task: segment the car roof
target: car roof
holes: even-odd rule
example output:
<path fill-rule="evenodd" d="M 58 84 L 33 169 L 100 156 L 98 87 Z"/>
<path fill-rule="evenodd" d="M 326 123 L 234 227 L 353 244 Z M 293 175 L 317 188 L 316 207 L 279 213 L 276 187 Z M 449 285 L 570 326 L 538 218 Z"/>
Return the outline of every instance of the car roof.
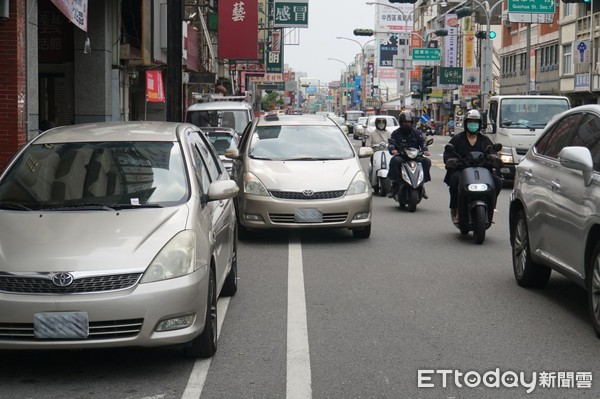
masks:
<path fill-rule="evenodd" d="M 251 110 L 251 106 L 248 102 L 244 101 L 213 101 L 211 102 L 197 103 L 189 106 L 187 110 L 190 111 L 216 110 L 241 110 L 239 109 L 247 110 Z"/>
<path fill-rule="evenodd" d="M 102 122 L 62 126 L 47 131 L 43 133 L 34 140 L 36 144 L 54 143 L 77 142 L 122 141 L 178 141 L 177 132 L 186 127 L 197 129 L 194 125 L 178 122 L 167 122 L 153 121 L 151 122 Z"/>
<path fill-rule="evenodd" d="M 279 115 L 269 114 L 264 116 L 259 117 L 258 126 L 270 126 L 293 125 L 307 125 L 330 126 L 338 126 L 333 120 L 326 116 L 313 114 L 295 115 Z"/>

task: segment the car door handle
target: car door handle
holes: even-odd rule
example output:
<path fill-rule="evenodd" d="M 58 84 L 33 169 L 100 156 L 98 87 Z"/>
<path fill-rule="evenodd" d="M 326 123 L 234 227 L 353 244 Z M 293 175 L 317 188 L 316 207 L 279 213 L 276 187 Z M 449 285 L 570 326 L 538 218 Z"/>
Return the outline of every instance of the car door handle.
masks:
<path fill-rule="evenodd" d="M 557 180 L 553 181 L 552 180 L 551 185 L 552 191 L 559 191 L 560 189 L 560 182 Z"/>
<path fill-rule="evenodd" d="M 531 170 L 528 170 L 524 172 L 524 174 L 525 178 L 530 179 L 533 177 L 533 174 Z"/>

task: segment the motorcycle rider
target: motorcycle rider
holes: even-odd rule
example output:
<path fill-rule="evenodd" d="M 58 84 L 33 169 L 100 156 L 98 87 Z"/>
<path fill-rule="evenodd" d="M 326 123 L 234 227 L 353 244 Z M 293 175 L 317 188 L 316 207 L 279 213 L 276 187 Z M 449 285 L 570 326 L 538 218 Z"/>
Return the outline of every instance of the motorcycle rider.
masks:
<path fill-rule="evenodd" d="M 430 174 L 431 160 L 427 158 L 430 154 L 423 136 L 413 125 L 414 117 L 411 111 L 405 110 L 400 113 L 399 117 L 400 127 L 393 132 L 391 137 L 397 144 L 420 149 L 425 156 L 417 159 L 422 164 L 424 175 L 424 182 L 431 181 Z M 403 162 L 407 161 L 399 153 L 398 149 L 391 143 L 388 149 L 393 156 L 390 162 L 389 172 L 387 177 L 392 183 L 388 197 L 393 198 L 399 189 L 400 175 L 400 170 Z M 427 199 L 428 197 L 423 187 L 423 198 Z"/>
<path fill-rule="evenodd" d="M 370 146 L 374 149 L 379 143 L 383 142 L 387 144 L 389 138 L 389 134 L 386 129 L 387 125 L 387 119 L 382 117 L 377 117 L 375 120 L 375 125 L 376 129 L 367 136 L 366 142 L 366 146 Z"/>
<path fill-rule="evenodd" d="M 489 146 L 493 145 L 492 140 L 481 132 L 482 126 L 482 116 L 478 110 L 472 109 L 467 112 L 464 121 L 465 130 L 455 135 L 450 139 L 449 143 L 453 145 L 456 153 L 464 158 L 471 152 L 476 151 L 483 152 Z M 453 152 L 446 150 L 443 155 L 446 171 L 444 182 L 449 186 L 450 200 L 450 207 L 454 224 L 458 224 L 458 186 L 459 182 L 458 163 L 459 160 Z M 492 172 L 497 197 L 501 191 L 502 185 L 502 179 Z M 498 168 L 501 166 L 501 162 L 497 155 L 493 154 L 491 156 L 495 164 L 489 166 Z"/>

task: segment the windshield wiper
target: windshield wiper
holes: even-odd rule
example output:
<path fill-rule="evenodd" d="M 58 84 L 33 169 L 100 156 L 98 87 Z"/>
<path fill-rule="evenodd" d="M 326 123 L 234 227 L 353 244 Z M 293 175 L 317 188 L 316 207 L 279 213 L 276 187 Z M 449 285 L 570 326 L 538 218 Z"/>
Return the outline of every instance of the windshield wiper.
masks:
<path fill-rule="evenodd" d="M 283 161 L 319 161 L 332 160 L 332 158 L 326 158 L 308 157 L 298 157 L 296 158 L 291 158 L 281 160 Z"/>
<path fill-rule="evenodd" d="M 111 203 L 107 204 L 103 203 L 78 203 L 76 204 L 64 204 L 60 206 L 50 208 L 48 209 L 55 210 L 93 210 L 114 211 L 124 209 L 147 208 L 162 208 L 162 205 L 158 204 L 127 204 Z"/>
<path fill-rule="evenodd" d="M 19 210 L 28 211 L 32 211 L 32 209 L 26 206 L 19 203 L 11 202 L 0 202 L 0 208 L 3 209 Z"/>

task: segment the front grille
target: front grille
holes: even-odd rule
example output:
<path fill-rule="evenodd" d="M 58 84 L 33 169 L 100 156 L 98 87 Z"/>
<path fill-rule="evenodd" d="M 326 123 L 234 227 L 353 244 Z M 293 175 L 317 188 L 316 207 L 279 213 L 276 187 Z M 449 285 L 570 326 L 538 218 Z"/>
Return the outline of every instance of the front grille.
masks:
<path fill-rule="evenodd" d="M 0 276 L 0 292 L 24 294 L 69 294 L 92 293 L 127 289 L 137 284 L 143 273 L 134 273 L 132 274 L 126 274 L 95 276 L 78 278 L 74 280 L 72 284 L 66 287 L 60 287 L 53 284 L 49 277 Z"/>
<path fill-rule="evenodd" d="M 345 194 L 345 190 L 339 190 L 335 191 L 331 191 L 315 192 L 311 195 L 307 196 L 302 192 L 273 191 L 269 192 L 273 197 L 281 199 L 294 200 L 317 200 L 328 199 L 341 198 Z"/>
<path fill-rule="evenodd" d="M 89 337 L 80 340 L 86 341 L 110 339 L 117 339 L 137 336 L 142 329 L 143 319 L 128 319 L 126 320 L 98 321 L 89 323 Z M 0 340 L 6 341 L 43 341 L 38 339 L 34 338 L 34 327 L 33 323 L 0 323 Z M 60 339 L 51 340 L 45 339 L 44 341 L 60 341 Z"/>
<path fill-rule="evenodd" d="M 302 223 L 296 222 L 294 214 L 280 214 L 270 213 L 269 217 L 272 223 L 277 224 L 304 224 Z M 323 224 L 332 223 L 341 223 L 345 222 L 348 216 L 348 213 L 324 213 L 322 221 Z"/>

